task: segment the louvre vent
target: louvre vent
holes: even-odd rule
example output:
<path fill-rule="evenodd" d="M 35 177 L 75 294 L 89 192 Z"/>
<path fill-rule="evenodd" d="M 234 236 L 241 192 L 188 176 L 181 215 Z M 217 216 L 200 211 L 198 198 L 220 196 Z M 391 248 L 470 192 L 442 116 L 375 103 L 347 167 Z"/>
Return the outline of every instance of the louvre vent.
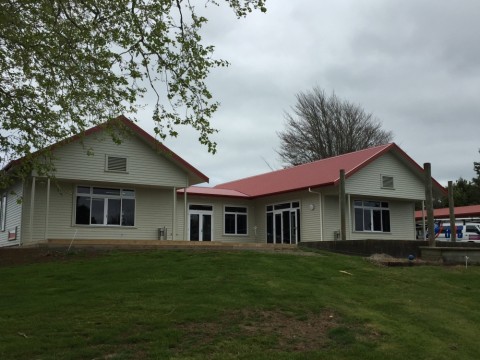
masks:
<path fill-rule="evenodd" d="M 109 171 L 126 172 L 127 170 L 127 158 L 123 157 L 119 157 L 107 156 L 107 170 Z"/>
<path fill-rule="evenodd" d="M 385 188 L 390 189 L 394 189 L 394 178 L 391 176 L 382 176 L 382 187 Z"/>

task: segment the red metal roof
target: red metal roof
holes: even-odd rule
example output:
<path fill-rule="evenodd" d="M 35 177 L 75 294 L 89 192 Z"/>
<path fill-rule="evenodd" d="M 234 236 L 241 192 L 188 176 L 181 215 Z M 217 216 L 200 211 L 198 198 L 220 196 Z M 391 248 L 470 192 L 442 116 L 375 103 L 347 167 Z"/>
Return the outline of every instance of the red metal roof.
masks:
<path fill-rule="evenodd" d="M 249 198 L 249 196 L 240 192 L 234 190 L 226 189 L 221 189 L 202 187 L 196 186 L 192 186 L 187 188 L 188 195 L 195 195 L 218 196 L 222 197 L 245 198 Z M 180 195 L 184 193 L 184 189 L 180 189 L 177 191 Z"/>
<path fill-rule="evenodd" d="M 473 205 L 469 206 L 454 207 L 455 218 L 461 218 L 480 217 L 480 205 Z M 449 208 L 440 208 L 438 209 L 434 209 L 434 218 L 441 219 L 449 219 Z M 420 210 L 415 212 L 415 220 L 422 220 L 422 211 Z M 426 218 L 426 211 L 425 216 Z"/>
<path fill-rule="evenodd" d="M 208 177 L 180 157 L 172 151 L 125 116 L 122 115 L 109 121 L 114 122 L 119 122 L 124 125 L 146 142 L 156 150 L 161 152 L 189 172 L 195 175 L 199 179 L 199 183 L 209 181 Z M 106 123 L 104 123 L 86 130 L 84 133 L 75 135 L 49 146 L 48 149 L 52 150 L 59 147 L 78 140 L 85 136 L 89 136 L 105 129 Z M 21 158 L 10 162 L 4 168 L 4 170 L 8 170 L 13 167 L 21 163 L 25 158 Z M 34 155 L 40 154 L 43 150 L 40 150 L 33 154 Z"/>
<path fill-rule="evenodd" d="M 321 160 L 293 167 L 254 176 L 217 185 L 213 188 L 201 188 L 195 189 L 189 188 L 186 192 L 197 195 L 227 196 L 229 195 L 221 195 L 227 190 L 233 190 L 252 198 L 301 190 L 338 184 L 340 170 L 344 168 L 347 179 L 355 173 L 386 152 L 393 151 L 406 160 L 406 163 L 413 167 L 417 171 L 423 174 L 423 169 L 401 149 L 394 143 L 384 145 L 378 146 Z M 441 192 L 445 191 L 443 187 L 433 179 L 434 184 Z"/>

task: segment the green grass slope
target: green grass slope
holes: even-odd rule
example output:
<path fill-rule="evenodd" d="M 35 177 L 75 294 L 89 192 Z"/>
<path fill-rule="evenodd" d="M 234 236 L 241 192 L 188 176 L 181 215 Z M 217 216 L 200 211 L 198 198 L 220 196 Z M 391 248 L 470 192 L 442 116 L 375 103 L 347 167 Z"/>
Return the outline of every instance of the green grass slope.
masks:
<path fill-rule="evenodd" d="M 104 257 L 85 259 L 73 254 L 74 261 L 37 264 L 0 268 L 0 359 L 310 359 L 478 359 L 480 335 L 480 267 L 420 267 L 384 268 L 373 265 L 360 258 L 325 253 L 320 256 L 302 256 L 248 252 L 151 251 L 143 253 L 114 253 Z"/>

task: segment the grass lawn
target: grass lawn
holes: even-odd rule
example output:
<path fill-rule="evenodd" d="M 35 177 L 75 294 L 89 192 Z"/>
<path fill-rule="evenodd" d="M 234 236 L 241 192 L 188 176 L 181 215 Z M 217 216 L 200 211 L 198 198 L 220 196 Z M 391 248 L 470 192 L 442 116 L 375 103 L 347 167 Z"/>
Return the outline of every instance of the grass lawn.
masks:
<path fill-rule="evenodd" d="M 480 267 L 437 267 L 428 266 L 393 268 L 378 267 L 360 258 L 326 253 L 316 256 L 302 256 L 248 252 L 151 251 L 139 253 L 115 252 L 102 257 L 84 259 L 81 253 L 70 255 L 71 260 L 0 268 L 0 359 L 327 359 L 478 359 L 480 355 Z"/>

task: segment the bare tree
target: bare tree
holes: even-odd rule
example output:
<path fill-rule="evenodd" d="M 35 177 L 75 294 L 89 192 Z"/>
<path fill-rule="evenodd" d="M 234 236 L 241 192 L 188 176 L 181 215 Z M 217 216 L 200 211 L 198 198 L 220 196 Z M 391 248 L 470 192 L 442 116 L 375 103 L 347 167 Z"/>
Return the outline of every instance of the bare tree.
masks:
<path fill-rule="evenodd" d="M 381 129 L 381 122 L 370 113 L 368 113 L 360 106 L 339 98 L 333 93 L 328 97 L 321 88 L 315 87 L 311 92 L 301 92 L 296 95 L 297 103 L 292 109 L 293 114 L 285 113 L 286 129 L 278 134 L 281 141 L 280 148 L 277 152 L 286 166 L 293 166 L 370 147 L 385 144 L 392 140 L 392 132 Z"/>

